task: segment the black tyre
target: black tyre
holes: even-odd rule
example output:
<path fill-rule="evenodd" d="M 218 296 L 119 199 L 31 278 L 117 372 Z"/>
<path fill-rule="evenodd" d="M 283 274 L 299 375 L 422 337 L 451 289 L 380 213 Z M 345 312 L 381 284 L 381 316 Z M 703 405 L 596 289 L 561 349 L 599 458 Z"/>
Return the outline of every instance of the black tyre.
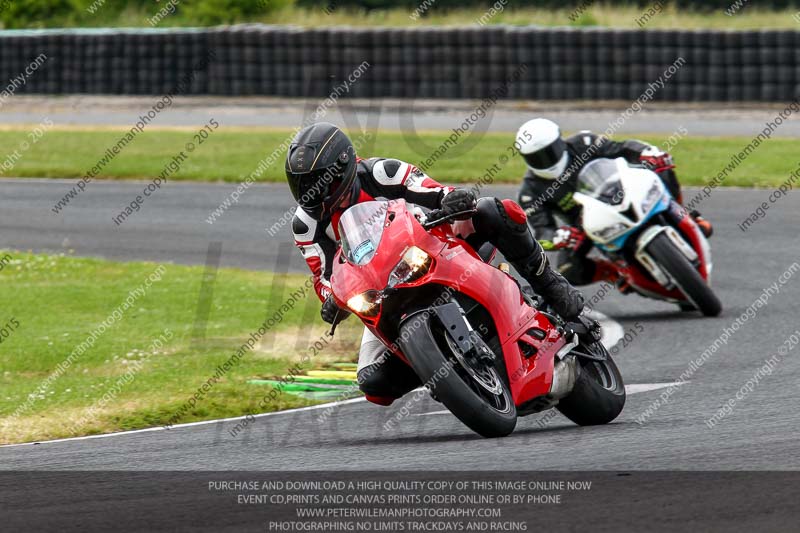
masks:
<path fill-rule="evenodd" d="M 696 269 L 674 245 L 667 235 L 663 233 L 654 238 L 647 246 L 647 250 L 655 261 L 664 269 L 679 289 L 694 306 L 706 316 L 718 316 L 723 308 L 720 301 Z"/>
<path fill-rule="evenodd" d="M 453 342 L 435 318 L 425 318 L 419 315 L 414 315 L 401 324 L 399 345 L 421 381 L 429 386 L 438 399 L 463 423 L 478 434 L 490 438 L 507 436 L 514 430 L 517 418 L 516 408 L 505 381 L 494 367 L 478 370 L 467 367 L 458 355 Z M 488 391 L 491 386 L 496 393 Z"/>
<path fill-rule="evenodd" d="M 597 342 L 590 346 L 580 346 L 580 350 L 589 350 L 596 354 L 602 354 L 606 356 L 606 361 L 596 361 L 578 357 L 578 375 L 575 386 L 570 394 L 559 401 L 557 408 L 561 413 L 575 423 L 582 426 L 607 424 L 614 420 L 623 409 L 626 399 L 626 393 L 622 377 L 613 359 L 601 343 Z"/>

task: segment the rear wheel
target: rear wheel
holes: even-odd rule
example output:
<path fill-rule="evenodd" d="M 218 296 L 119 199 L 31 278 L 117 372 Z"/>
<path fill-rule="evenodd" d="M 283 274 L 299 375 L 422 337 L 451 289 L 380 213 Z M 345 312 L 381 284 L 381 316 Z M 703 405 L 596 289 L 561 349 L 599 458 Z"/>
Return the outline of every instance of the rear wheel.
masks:
<path fill-rule="evenodd" d="M 588 351 L 592 354 L 605 356 L 605 361 L 597 361 L 578 357 L 578 376 L 572 392 L 557 403 L 557 409 L 568 418 L 577 424 L 582 426 L 606 424 L 615 419 L 623 409 L 626 399 L 626 394 L 623 379 L 614 361 L 604 346 L 599 341 L 589 345 L 582 345 L 579 349 Z"/>
<path fill-rule="evenodd" d="M 517 416 L 516 409 L 508 387 L 495 367 L 465 358 L 444 329 L 434 318 L 423 319 L 417 315 L 406 320 L 400 327 L 400 346 L 420 379 L 430 387 L 436 396 L 458 419 L 475 432 L 485 437 L 500 437 L 509 435 L 515 428 Z"/>
<path fill-rule="evenodd" d="M 664 269 L 678 288 L 695 308 L 699 310 L 706 316 L 718 316 L 722 309 L 722 304 L 713 291 L 690 262 L 676 247 L 666 235 L 662 233 L 654 238 L 647 246 L 647 250 L 660 267 Z"/>

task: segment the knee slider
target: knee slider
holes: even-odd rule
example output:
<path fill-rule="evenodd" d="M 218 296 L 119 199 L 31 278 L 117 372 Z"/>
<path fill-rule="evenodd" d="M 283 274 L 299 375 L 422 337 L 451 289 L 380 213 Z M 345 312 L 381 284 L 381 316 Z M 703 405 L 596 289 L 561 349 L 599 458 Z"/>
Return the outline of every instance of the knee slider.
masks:
<path fill-rule="evenodd" d="M 491 235 L 509 231 L 516 233 L 520 233 L 527 230 L 526 219 L 524 212 L 518 204 L 510 200 L 501 201 L 496 198 L 485 197 L 478 200 L 476 216 L 472 220 L 476 230 L 487 235 Z M 506 206 L 507 202 L 514 205 Z M 518 212 L 512 207 L 515 206 Z"/>
<path fill-rule="evenodd" d="M 516 224 L 527 225 L 527 215 L 518 203 L 510 199 L 505 199 L 501 201 L 502 208 L 509 220 Z"/>

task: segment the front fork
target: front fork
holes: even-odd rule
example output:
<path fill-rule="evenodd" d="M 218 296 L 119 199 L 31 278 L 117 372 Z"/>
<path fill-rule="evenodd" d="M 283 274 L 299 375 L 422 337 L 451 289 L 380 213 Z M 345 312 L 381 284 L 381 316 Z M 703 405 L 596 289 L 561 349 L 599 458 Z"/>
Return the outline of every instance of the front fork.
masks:
<path fill-rule="evenodd" d="M 456 301 L 432 308 L 451 340 L 456 344 L 464 357 L 468 359 L 473 359 L 480 363 L 490 365 L 494 364 L 496 356 L 482 338 L 474 329 L 467 319 L 461 307 Z"/>
<path fill-rule="evenodd" d="M 547 394 L 534 399 L 527 404 L 529 412 L 536 412 L 554 406 L 558 401 L 571 393 L 573 389 L 580 371 L 579 358 L 601 361 L 606 358 L 589 353 L 580 346 L 600 341 L 600 323 L 581 315 L 576 321 L 566 323 L 559 318 L 540 310 L 547 315 L 568 342 L 559 350 L 555 357 L 551 387 Z M 448 335 L 468 363 L 496 367 L 497 356 L 474 329 L 467 319 L 461 306 L 456 302 L 451 302 L 432 309 Z"/>
<path fill-rule="evenodd" d="M 666 235 L 676 247 L 693 265 L 697 265 L 699 257 L 695 250 L 686 242 L 681 234 L 673 227 L 669 225 L 655 225 L 648 228 L 638 237 L 636 245 L 635 257 L 639 264 L 641 264 L 659 284 L 668 289 L 674 288 L 674 283 L 668 275 L 654 259 L 650 255 L 647 249 L 648 246 L 653 239 L 662 234 Z"/>

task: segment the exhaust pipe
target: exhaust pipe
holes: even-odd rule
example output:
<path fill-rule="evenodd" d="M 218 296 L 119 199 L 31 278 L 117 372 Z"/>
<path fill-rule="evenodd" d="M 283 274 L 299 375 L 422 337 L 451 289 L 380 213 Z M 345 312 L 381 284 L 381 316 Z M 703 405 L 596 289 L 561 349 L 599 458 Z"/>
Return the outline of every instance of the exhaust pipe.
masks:
<path fill-rule="evenodd" d="M 560 358 L 556 358 L 554 365 L 553 378 L 550 391 L 548 395 L 555 399 L 559 399 L 568 395 L 574 388 L 577 378 L 577 358 L 574 356 Z"/>

